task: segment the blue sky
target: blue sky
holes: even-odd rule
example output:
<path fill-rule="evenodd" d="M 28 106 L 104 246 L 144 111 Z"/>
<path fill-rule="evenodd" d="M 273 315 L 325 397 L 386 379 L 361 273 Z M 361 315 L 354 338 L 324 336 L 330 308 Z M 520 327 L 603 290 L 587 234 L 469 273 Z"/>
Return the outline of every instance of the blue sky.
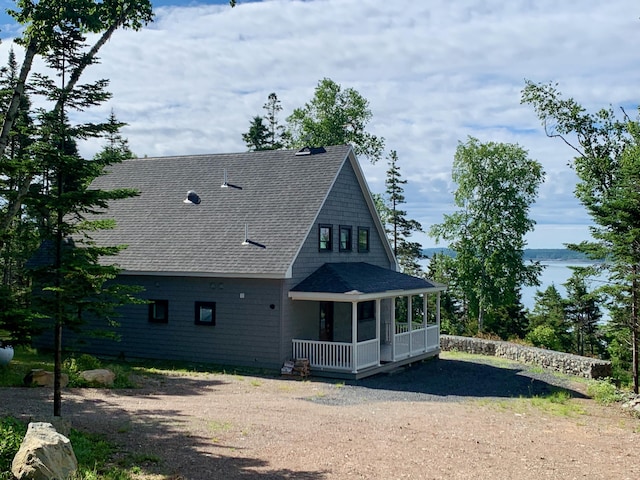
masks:
<path fill-rule="evenodd" d="M 238 1 L 238 7 L 230 9 L 226 0 L 190 1 L 155 0 L 156 21 L 140 32 L 117 31 L 100 53 L 102 63 L 89 70 L 86 79 L 109 78 L 113 99 L 101 108 L 87 112 L 81 121 L 103 120 L 113 108 L 119 119 L 129 124 L 123 131 L 135 154 L 151 156 L 245 151 L 241 137 L 253 116 L 264 113 L 262 107 L 270 92 L 276 92 L 283 105 L 281 120 L 312 97 L 315 86 L 324 76 L 358 91 L 369 101 L 373 117 L 368 129 L 386 139 L 387 149 L 397 149 L 402 174 L 409 182 L 405 187 L 407 215 L 421 222 L 426 230 L 453 209 L 451 166 L 457 144 L 471 135 L 485 141 L 517 143 L 528 151 L 530 157 L 541 162 L 547 175 L 531 214 L 537 222 L 536 231 L 527 237 L 531 248 L 561 248 L 564 243 L 588 239 L 588 217 L 573 196 L 576 178 L 569 166 L 573 152 L 561 142 L 546 138 L 532 109 L 519 103 L 525 79 L 541 82 L 558 82 L 561 91 L 591 109 L 624 105 L 629 113 L 637 108 L 640 79 L 640 4 L 635 0 L 538 0 L 534 2 L 493 0 L 392 2 L 387 0 L 292 0 Z M 383 192 L 386 162 L 371 163 L 361 160 L 372 192 Z M 8 51 L 15 28 L 0 16 L 0 59 Z M 101 146 L 90 142 L 82 147 L 89 156 Z M 426 248 L 435 245 L 425 234 L 417 236 Z M 0 0 L 2 12 L 14 3 Z"/>

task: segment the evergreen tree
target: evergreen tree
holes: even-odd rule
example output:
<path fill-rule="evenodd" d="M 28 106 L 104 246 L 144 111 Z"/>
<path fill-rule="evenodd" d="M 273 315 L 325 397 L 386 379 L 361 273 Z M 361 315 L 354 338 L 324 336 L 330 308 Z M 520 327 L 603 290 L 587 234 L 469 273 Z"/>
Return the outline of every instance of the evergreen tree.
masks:
<path fill-rule="evenodd" d="M 426 258 L 422 251 L 422 245 L 418 242 L 411 241 L 410 237 L 415 233 L 423 231 L 421 225 L 418 221 L 407 218 L 407 211 L 400 209 L 400 205 L 406 203 L 403 186 L 408 182 L 401 175 L 396 151 L 392 150 L 387 158 L 389 166 L 385 182 L 388 206 L 388 217 L 385 223 L 385 227 L 391 242 L 393 250 L 403 272 L 410 275 L 419 276 L 424 274 L 420 261 Z"/>
<path fill-rule="evenodd" d="M 543 291 L 538 290 L 535 295 L 535 302 L 533 310 L 529 315 L 529 326 L 526 338 L 529 341 L 535 346 L 559 351 L 572 352 L 571 338 L 569 333 L 570 325 L 567 320 L 566 303 L 558 290 L 553 283 Z"/>
<path fill-rule="evenodd" d="M 283 138 L 284 132 L 284 126 L 279 124 L 278 116 L 282 109 L 281 103 L 275 92 L 268 95 L 268 100 L 263 107 L 263 108 L 267 113 L 265 118 L 267 122 L 268 138 L 268 149 L 277 150 L 284 148 Z"/>
<path fill-rule="evenodd" d="M 31 316 L 29 310 L 30 281 L 23 268 L 25 263 L 34 253 L 39 243 L 36 225 L 21 206 L 16 216 L 11 218 L 4 233 L 4 240 L 0 241 L 0 303 L 3 307 L 0 311 L 0 339 L 13 345 L 28 344 L 31 339 Z M 33 123 L 29 115 L 30 105 L 29 99 L 25 94 L 21 99 L 5 153 L 0 158 L 0 213 L 19 195 L 19 189 L 25 178 L 30 175 L 30 169 L 33 164 L 29 148 L 32 143 Z M 13 49 L 10 49 L 7 66 L 0 69 L 0 100 L 3 110 L 9 105 L 18 76 L 18 67 Z"/>
<path fill-rule="evenodd" d="M 252 121 L 248 132 L 241 135 L 249 151 L 254 151 L 269 150 L 271 149 L 268 143 L 269 133 L 267 127 L 265 126 L 263 117 L 255 116 Z"/>
<path fill-rule="evenodd" d="M 110 95 L 105 90 L 107 80 L 99 80 L 90 84 L 78 85 L 79 77 L 86 67 L 95 62 L 95 47 L 87 52 L 84 22 L 97 20 L 78 12 L 64 10 L 72 17 L 58 18 L 58 25 L 51 31 L 43 57 L 54 78 L 43 74 L 34 74 L 33 91 L 44 98 L 43 104 L 52 108 L 42 107 L 35 112 L 36 134 L 29 150 L 39 174 L 32 173 L 28 195 L 21 199 L 38 220 L 44 260 L 34 271 L 34 281 L 40 293 L 34 296 L 33 309 L 41 320 L 43 328 L 52 329 L 54 334 L 54 416 L 61 416 L 61 391 L 62 337 L 63 327 L 76 328 L 91 314 L 112 322 L 114 307 L 132 299 L 128 290 L 115 284 L 106 284 L 118 274 L 117 267 L 100 265 L 101 256 L 117 254 L 119 247 L 104 248 L 94 244 L 89 234 L 93 230 L 113 226 L 109 220 L 89 220 L 89 217 L 107 208 L 109 201 L 128 197 L 135 193 L 129 190 L 104 191 L 90 188 L 91 181 L 105 172 L 105 167 L 119 159 L 107 156 L 85 161 L 78 153 L 76 140 L 113 135 L 116 127 L 111 123 L 74 125 L 69 122 L 68 110 L 81 112 L 108 99 Z M 106 24 L 102 28 L 116 28 L 115 24 Z"/>
<path fill-rule="evenodd" d="M 591 229 L 593 240 L 568 246 L 586 254 L 593 259 L 604 260 L 601 270 L 608 274 L 609 283 L 599 290 L 607 295 L 617 326 L 629 333 L 628 342 L 631 357 L 633 386 L 635 393 L 639 392 L 640 293 L 640 193 L 637 188 L 640 183 L 640 118 L 632 119 L 623 111 L 623 117 L 618 119 L 612 108 L 602 109 L 594 114 L 588 112 L 572 98 L 564 99 L 554 84 L 536 84 L 528 81 L 522 93 L 522 102 L 532 105 L 541 121 L 548 136 L 558 138 L 571 147 L 574 155 L 572 164 L 579 178 L 576 195 L 593 220 L 594 225 Z"/>
<path fill-rule="evenodd" d="M 572 267 L 573 274 L 564 285 L 567 290 L 567 300 L 566 305 L 567 319 L 573 325 L 574 341 L 574 352 L 580 355 L 588 354 L 592 356 L 600 353 L 601 347 L 598 337 L 598 324 L 602 317 L 602 313 L 599 307 L 601 300 L 596 292 L 589 291 L 587 283 L 588 270 L 580 267 Z"/>

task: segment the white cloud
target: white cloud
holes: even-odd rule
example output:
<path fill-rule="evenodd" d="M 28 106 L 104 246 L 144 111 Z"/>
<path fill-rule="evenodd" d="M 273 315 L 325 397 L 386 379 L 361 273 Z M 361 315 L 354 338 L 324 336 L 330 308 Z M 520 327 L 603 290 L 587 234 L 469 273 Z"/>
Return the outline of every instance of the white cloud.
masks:
<path fill-rule="evenodd" d="M 90 78 L 109 78 L 114 97 L 103 109 L 89 113 L 90 121 L 106 117 L 111 109 L 130 126 L 123 129 L 135 153 L 148 156 L 246 150 L 241 138 L 253 116 L 260 113 L 269 93 L 276 92 L 284 107 L 281 119 L 310 99 L 319 80 L 327 76 L 345 87 L 353 87 L 369 100 L 373 116 L 369 130 L 386 138 L 388 148 L 398 150 L 402 174 L 409 180 L 407 211 L 426 227 L 442 220 L 442 213 L 452 208 L 451 164 L 457 143 L 472 135 L 480 139 L 518 143 L 543 164 L 548 176 L 533 212 L 539 225 L 529 245 L 547 247 L 587 237 L 587 217 L 572 195 L 576 177 L 567 166 L 573 152 L 561 143 L 545 137 L 531 107 L 520 105 L 520 92 L 526 79 L 543 82 L 558 81 L 562 92 L 592 109 L 610 105 L 636 106 L 640 72 L 636 47 L 640 42 L 640 7 L 635 0 L 583 0 L 520 2 L 496 0 L 408 2 L 377 0 L 277 0 L 240 4 L 233 9 L 220 5 L 157 8 L 156 22 L 139 32 L 117 32 L 101 52 L 102 64 L 91 69 Z M 373 192 L 383 192 L 386 165 L 362 164 Z M 569 219 L 577 219 L 574 227 L 557 230 Z M 99 147 L 91 143 L 85 147 L 89 154 Z"/>

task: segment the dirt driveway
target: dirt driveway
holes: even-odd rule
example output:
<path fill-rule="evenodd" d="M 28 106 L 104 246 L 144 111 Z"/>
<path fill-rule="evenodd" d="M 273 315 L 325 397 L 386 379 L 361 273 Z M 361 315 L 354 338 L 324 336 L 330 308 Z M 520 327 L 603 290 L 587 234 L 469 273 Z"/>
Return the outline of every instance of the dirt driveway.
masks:
<path fill-rule="evenodd" d="M 492 364 L 492 360 L 478 361 L 445 353 L 440 358 L 400 372 L 346 384 L 313 379 L 305 381 L 220 374 L 173 375 L 147 379 L 139 390 L 72 389 L 64 393 L 63 415 L 76 428 L 108 435 L 142 468 L 141 479 L 343 479 L 347 478 L 388 479 L 640 479 L 640 421 L 613 407 L 601 407 L 583 396 L 583 384 L 536 372 L 517 364 Z M 41 389 L 0 389 L 0 414 L 10 413 L 25 419 L 45 418 L 51 412 L 50 393 Z M 560 385 L 575 396 L 568 414 L 556 415 L 517 398 L 547 393 Z"/>

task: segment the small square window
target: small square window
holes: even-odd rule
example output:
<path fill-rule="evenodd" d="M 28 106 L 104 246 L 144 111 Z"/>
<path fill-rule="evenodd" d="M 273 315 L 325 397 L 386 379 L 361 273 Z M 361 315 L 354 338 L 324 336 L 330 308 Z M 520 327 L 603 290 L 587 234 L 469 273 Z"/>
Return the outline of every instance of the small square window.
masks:
<path fill-rule="evenodd" d="M 318 231 L 319 233 L 319 251 L 332 251 L 332 225 L 325 225 L 321 224 Z"/>
<path fill-rule="evenodd" d="M 339 239 L 340 237 L 339 250 L 342 251 L 352 251 L 352 226 L 339 226 Z"/>
<path fill-rule="evenodd" d="M 370 244 L 369 227 L 358 227 L 358 252 L 369 252 Z"/>
<path fill-rule="evenodd" d="M 195 302 L 195 324 L 202 325 L 215 326 L 216 318 L 216 302 L 199 302 Z"/>
<path fill-rule="evenodd" d="M 159 300 L 150 300 L 148 307 L 148 321 L 154 323 L 168 323 L 168 300 Z"/>

